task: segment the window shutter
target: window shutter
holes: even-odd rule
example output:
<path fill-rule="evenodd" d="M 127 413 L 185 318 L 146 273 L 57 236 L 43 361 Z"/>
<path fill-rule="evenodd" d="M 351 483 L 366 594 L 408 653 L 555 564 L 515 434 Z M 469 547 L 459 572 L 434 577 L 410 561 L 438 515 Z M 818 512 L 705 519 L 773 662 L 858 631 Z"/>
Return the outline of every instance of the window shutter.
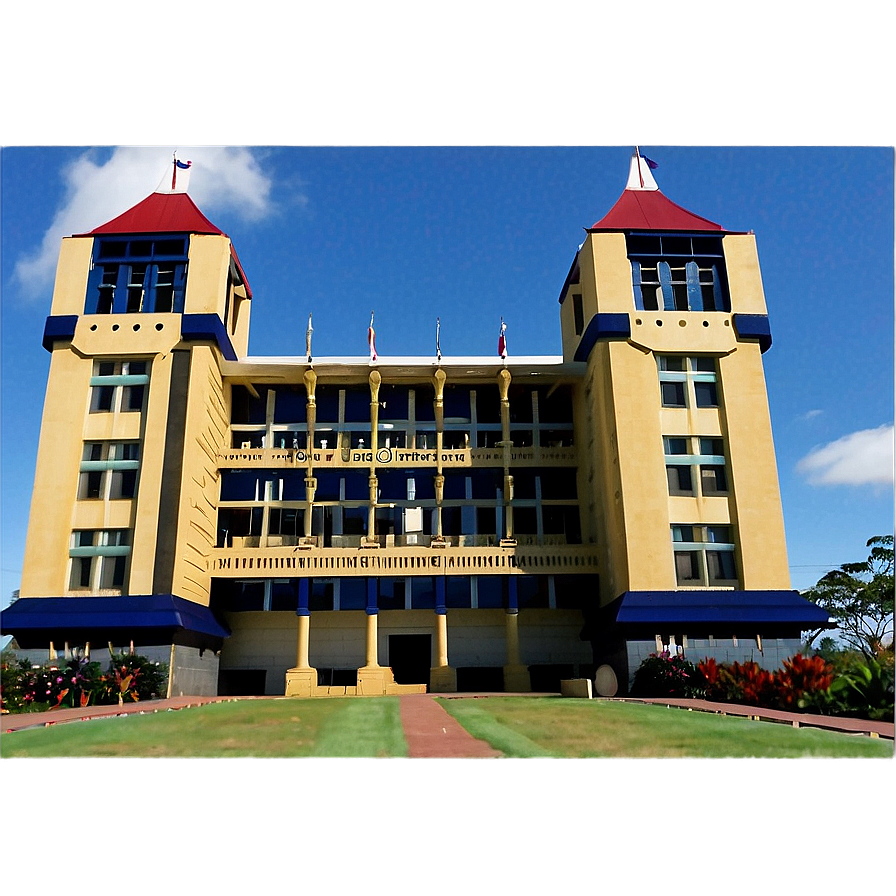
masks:
<path fill-rule="evenodd" d="M 689 310 L 694 311 L 704 311 L 703 306 L 702 295 L 699 280 L 699 265 L 694 261 L 689 261 L 686 265 L 686 279 Z"/>
<path fill-rule="evenodd" d="M 670 267 L 668 262 L 660 261 L 658 264 L 658 273 L 663 295 L 664 310 L 676 310 L 672 285 L 672 280 Z"/>
<path fill-rule="evenodd" d="M 641 274 L 641 266 L 639 262 L 635 261 L 631 261 L 632 271 L 632 276 L 635 305 L 637 310 L 645 310 L 643 300 Z"/>

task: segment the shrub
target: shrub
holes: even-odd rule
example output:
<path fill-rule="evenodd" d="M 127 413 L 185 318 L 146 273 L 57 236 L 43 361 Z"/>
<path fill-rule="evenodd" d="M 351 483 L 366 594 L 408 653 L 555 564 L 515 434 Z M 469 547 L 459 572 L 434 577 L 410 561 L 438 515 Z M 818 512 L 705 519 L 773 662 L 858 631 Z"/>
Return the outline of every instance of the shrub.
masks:
<path fill-rule="evenodd" d="M 667 650 L 660 654 L 652 654 L 643 661 L 636 671 L 631 690 L 632 696 L 653 697 L 698 697 L 703 695 L 703 677 L 696 666 L 678 655 L 671 656 Z"/>
<path fill-rule="evenodd" d="M 822 713 L 830 704 L 829 688 L 834 680 L 834 667 L 820 656 L 807 657 L 797 654 L 782 664 L 782 668 L 774 674 L 774 683 L 779 708 L 786 710 L 802 710 L 811 709 Z"/>
<path fill-rule="evenodd" d="M 891 663 L 888 667 L 885 657 L 883 662 L 873 659 L 867 659 L 856 663 L 837 677 L 829 688 L 835 704 L 835 712 L 839 714 L 877 720 L 891 720 L 894 715 L 894 675 Z"/>

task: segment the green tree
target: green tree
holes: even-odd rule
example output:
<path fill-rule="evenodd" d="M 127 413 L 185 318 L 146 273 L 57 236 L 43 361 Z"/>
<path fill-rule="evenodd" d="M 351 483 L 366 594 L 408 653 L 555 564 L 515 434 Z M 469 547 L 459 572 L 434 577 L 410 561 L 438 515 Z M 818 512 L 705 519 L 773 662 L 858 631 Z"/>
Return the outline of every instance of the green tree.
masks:
<path fill-rule="evenodd" d="M 894 623 L 894 537 L 890 535 L 873 537 L 867 543 L 870 553 L 866 561 L 845 564 L 827 573 L 803 596 L 825 609 L 836 622 L 843 641 L 850 647 L 857 650 L 870 659 L 878 656 L 884 646 L 893 642 Z M 820 629 L 808 641 L 809 645 L 822 633 Z"/>

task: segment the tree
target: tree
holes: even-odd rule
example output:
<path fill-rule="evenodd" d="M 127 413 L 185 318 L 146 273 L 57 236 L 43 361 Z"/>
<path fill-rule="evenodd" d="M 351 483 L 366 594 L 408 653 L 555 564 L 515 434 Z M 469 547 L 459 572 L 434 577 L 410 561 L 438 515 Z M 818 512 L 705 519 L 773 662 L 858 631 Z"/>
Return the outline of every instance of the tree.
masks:
<path fill-rule="evenodd" d="M 866 561 L 845 564 L 827 573 L 803 596 L 825 609 L 836 622 L 844 642 L 871 660 L 878 655 L 883 647 L 892 643 L 894 631 L 894 538 L 890 536 L 874 536 L 867 543 L 870 553 Z M 809 639 L 810 646 L 821 631 Z"/>

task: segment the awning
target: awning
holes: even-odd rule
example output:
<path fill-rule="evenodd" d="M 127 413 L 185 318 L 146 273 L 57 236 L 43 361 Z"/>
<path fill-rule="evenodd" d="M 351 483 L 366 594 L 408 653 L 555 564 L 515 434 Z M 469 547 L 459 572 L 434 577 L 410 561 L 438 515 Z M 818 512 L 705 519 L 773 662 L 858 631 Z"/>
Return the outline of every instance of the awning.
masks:
<path fill-rule="evenodd" d="M 657 633 L 670 630 L 687 634 L 705 632 L 757 634 L 789 636 L 811 629 L 836 627 L 825 610 L 805 599 L 797 591 L 686 590 L 682 591 L 633 591 L 624 593 L 617 601 L 616 624 L 627 629 L 640 629 Z"/>
<path fill-rule="evenodd" d="M 49 641 L 79 643 L 86 641 L 122 643 L 131 640 L 147 645 L 174 642 L 217 649 L 230 631 L 209 608 L 170 594 L 157 595 L 133 595 L 113 597 L 74 597 L 20 598 L 0 613 L 0 628 L 3 634 L 12 634 L 22 648 L 45 646 Z"/>

